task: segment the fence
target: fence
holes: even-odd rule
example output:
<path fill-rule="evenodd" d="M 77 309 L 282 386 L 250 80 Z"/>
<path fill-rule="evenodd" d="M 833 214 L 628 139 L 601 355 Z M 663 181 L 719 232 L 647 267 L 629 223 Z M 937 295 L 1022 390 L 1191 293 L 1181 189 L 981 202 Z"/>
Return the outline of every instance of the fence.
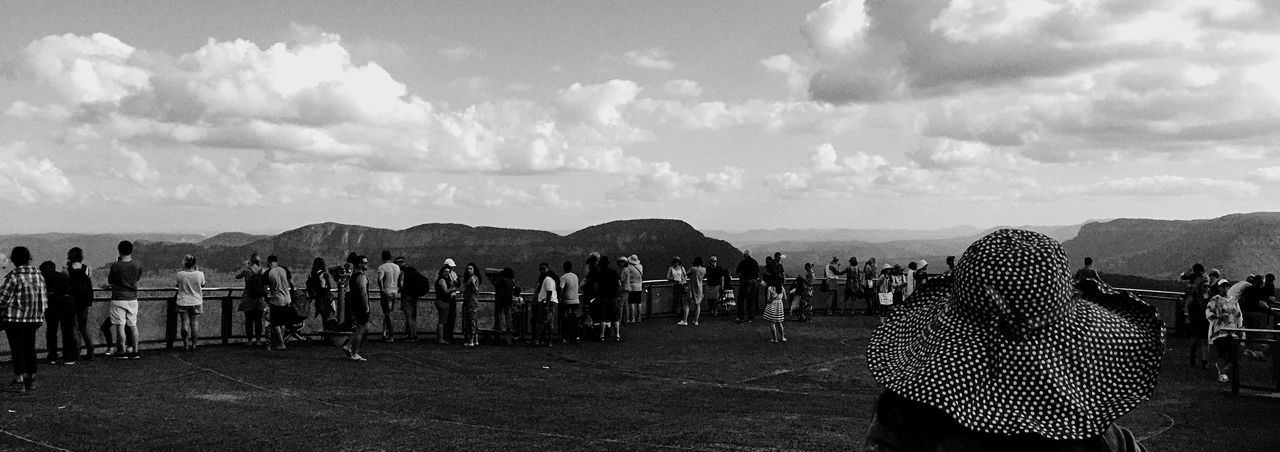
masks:
<path fill-rule="evenodd" d="M 203 314 L 199 317 L 198 334 L 202 343 L 215 343 L 228 344 L 235 340 L 244 339 L 244 317 L 236 314 L 243 288 L 205 288 Z M 147 345 L 164 344 L 164 348 L 171 348 L 177 337 L 178 327 L 173 288 L 148 288 L 139 290 L 139 307 L 138 323 L 139 343 Z M 647 318 L 664 318 L 679 315 L 681 306 L 673 297 L 672 284 L 664 280 L 645 281 L 642 311 Z M 812 302 L 815 311 L 821 312 L 829 307 L 833 297 L 839 297 L 839 308 L 856 312 L 866 312 L 866 299 L 848 300 L 844 294 L 844 285 L 839 285 L 835 290 L 828 292 L 815 290 Z M 95 301 L 89 310 L 89 328 L 98 346 L 104 342 L 98 327 L 108 318 L 109 302 L 109 290 L 99 289 L 95 291 Z M 423 332 L 434 332 L 437 318 L 433 305 L 434 297 L 430 295 L 418 300 L 417 330 Z M 477 322 L 481 330 L 491 330 L 493 325 L 493 292 L 482 292 L 479 297 L 480 305 Z M 1176 301 L 1181 294 L 1170 292 L 1128 289 L 1149 301 Z M 383 327 L 383 311 L 375 307 L 371 311 L 369 334 L 381 334 Z M 307 320 L 304 330 L 314 335 L 323 329 L 320 319 L 313 316 Z M 1171 319 L 1177 303 L 1151 303 L 1159 308 L 1164 319 Z M 397 332 L 404 333 L 403 315 L 395 315 L 393 327 Z M 46 350 L 43 327 L 37 335 L 37 350 Z M 765 307 L 766 291 L 760 290 L 758 294 L 757 311 Z M 370 306 L 376 306 L 380 294 L 376 291 L 370 291 Z M 4 342 L 0 356 L 9 354 L 7 340 L 0 334 L 0 341 Z M 731 287 L 736 289 L 739 281 L 733 279 Z M 530 300 L 533 294 L 526 292 L 523 297 Z M 459 334 L 461 326 L 459 321 L 454 332 Z M 789 286 L 794 278 L 786 280 Z M 820 286 L 820 279 L 814 286 Z"/>

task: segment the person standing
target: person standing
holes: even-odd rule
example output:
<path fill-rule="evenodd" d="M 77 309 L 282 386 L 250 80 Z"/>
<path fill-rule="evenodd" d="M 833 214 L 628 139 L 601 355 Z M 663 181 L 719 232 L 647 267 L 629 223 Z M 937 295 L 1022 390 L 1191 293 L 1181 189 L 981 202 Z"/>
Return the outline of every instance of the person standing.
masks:
<path fill-rule="evenodd" d="M 369 282 L 365 274 L 368 267 L 368 259 L 364 256 L 357 255 L 348 257 L 352 264 L 352 272 L 348 284 L 349 289 L 346 303 L 353 329 L 350 336 L 341 347 L 350 359 L 354 361 L 368 361 L 360 353 L 367 331 L 370 314 L 369 299 Z"/>
<path fill-rule="evenodd" d="M 452 260 L 447 260 L 443 266 L 438 270 L 434 286 L 436 298 L 435 305 L 437 312 L 437 326 L 436 331 L 437 343 L 443 345 L 450 344 L 451 332 L 447 330 L 452 327 L 448 322 L 449 314 L 453 312 L 454 298 L 457 292 L 450 274 Z"/>
<path fill-rule="evenodd" d="M 1093 268 L 1093 261 L 1092 257 L 1086 257 L 1084 260 L 1084 266 L 1076 271 L 1073 277 L 1073 283 L 1077 283 L 1083 280 L 1090 279 L 1100 282 L 1102 282 L 1099 272 Z"/>
<path fill-rule="evenodd" d="M 347 295 L 349 291 L 349 284 L 353 273 L 354 261 L 358 256 L 353 252 L 348 254 L 344 263 L 333 267 L 328 270 L 336 286 L 335 305 L 335 310 L 337 326 L 337 331 L 350 331 L 352 326 L 349 317 L 349 311 L 346 305 Z"/>
<path fill-rule="evenodd" d="M 463 305 L 462 313 L 463 323 L 462 327 L 463 333 L 464 347 L 473 347 L 479 345 L 478 333 L 479 334 L 477 318 L 479 305 L 477 297 L 480 289 L 481 277 L 477 264 L 469 263 L 465 266 L 461 281 L 462 285 Z"/>
<path fill-rule="evenodd" d="M 790 310 L 791 314 L 797 321 L 806 322 L 812 318 L 812 300 L 814 289 L 814 275 L 813 264 L 806 262 L 804 266 L 805 275 L 795 278 L 792 291 L 794 301 Z"/>
<path fill-rule="evenodd" d="M 280 265 L 276 255 L 268 255 L 268 270 L 266 275 L 267 289 L 267 301 L 271 323 L 270 328 L 270 350 L 285 350 L 284 335 L 285 319 L 289 319 L 295 316 L 296 312 L 291 309 L 291 294 L 293 287 L 289 273 L 286 268 Z"/>
<path fill-rule="evenodd" d="M 844 271 L 840 269 L 840 265 L 838 257 L 833 256 L 828 264 L 824 266 L 823 273 L 823 279 L 821 287 L 821 291 L 828 294 L 830 297 L 827 309 L 827 315 L 832 316 L 841 311 L 839 304 L 840 293 L 836 290 L 839 285 L 840 275 L 844 274 Z M 850 300 L 846 297 L 846 301 Z"/>
<path fill-rule="evenodd" d="M 206 284 L 205 274 L 196 268 L 196 258 L 188 253 L 184 258 L 184 268 L 176 274 L 176 285 L 177 289 L 176 300 L 181 338 L 184 351 L 196 351 L 198 339 L 198 316 L 203 312 L 203 288 Z"/>
<path fill-rule="evenodd" d="M 867 300 L 867 315 L 875 315 L 880 309 L 879 298 L 882 269 L 878 268 L 876 258 L 872 257 L 865 262 L 862 268 L 862 284 L 863 288 L 862 292 Z"/>
<path fill-rule="evenodd" d="M 11 250 L 9 257 L 14 267 L 5 277 L 0 287 L 0 325 L 3 325 L 11 353 L 11 360 L 14 376 L 9 388 L 11 392 L 24 393 L 35 388 L 34 383 L 38 365 L 35 347 L 36 332 L 40 325 L 47 306 L 47 294 L 44 279 L 36 268 L 30 265 L 31 257 L 30 251 L 26 247 L 18 246 Z"/>
<path fill-rule="evenodd" d="M 729 290 L 731 283 L 730 276 L 728 270 L 720 266 L 716 256 L 709 257 L 709 264 L 706 275 L 706 297 L 709 309 L 712 311 L 712 315 L 716 316 L 718 309 L 724 290 Z"/>
<path fill-rule="evenodd" d="M 419 341 L 417 326 L 418 310 L 418 301 L 429 292 L 431 283 L 415 268 L 407 264 L 403 257 L 397 257 L 395 261 L 401 270 L 403 283 L 400 290 L 401 304 L 401 310 L 404 316 L 405 328 L 409 341 Z"/>
<path fill-rule="evenodd" d="M 137 292 L 137 284 L 143 272 L 143 266 L 132 258 L 133 243 L 127 240 L 119 242 L 117 247 L 119 254 L 118 260 L 109 267 L 108 284 L 112 293 L 110 315 L 116 346 L 115 352 L 107 355 L 122 359 L 140 359 L 137 322 L 139 306 Z"/>
<path fill-rule="evenodd" d="M 615 341 L 622 342 L 620 330 L 622 322 L 621 305 L 623 301 L 619 299 L 621 277 L 619 273 L 608 265 L 608 257 L 602 255 L 598 262 L 596 274 L 596 280 L 592 282 L 596 292 L 597 301 L 602 303 L 604 320 L 600 322 L 599 339 L 602 343 L 606 338 L 606 331 L 608 327 L 613 329 Z M 628 259 L 619 256 L 617 262 L 618 268 L 625 270 L 629 265 Z"/>
<path fill-rule="evenodd" d="M 758 262 L 752 257 L 748 249 L 736 268 L 735 273 L 739 280 L 739 286 L 737 306 L 737 317 L 733 320 L 737 322 L 751 322 L 757 308 L 760 267 Z"/>
<path fill-rule="evenodd" d="M 903 299 L 909 298 L 916 289 L 916 272 L 917 266 L 916 262 L 909 262 L 907 268 L 903 273 L 905 280 L 905 286 L 903 290 Z"/>
<path fill-rule="evenodd" d="M 242 300 L 238 307 L 238 311 L 243 311 L 245 320 L 244 325 L 246 338 L 250 346 L 258 346 L 259 340 L 263 335 L 263 319 L 264 301 L 266 294 L 266 286 L 264 272 L 257 253 L 252 253 L 248 260 L 234 278 L 244 280 L 244 288 L 242 294 Z"/>
<path fill-rule="evenodd" d="M 686 300 L 688 295 L 688 278 L 686 270 L 682 264 L 681 260 L 678 256 L 673 258 L 667 271 L 666 278 L 672 287 L 672 300 L 675 306 L 682 310 L 684 319 L 676 324 L 683 326 L 688 325 L 687 320 L 689 311 Z"/>
<path fill-rule="evenodd" d="M 780 343 L 787 342 L 784 332 L 783 323 L 785 320 L 785 312 L 784 301 L 785 293 L 771 285 L 767 285 L 767 292 L 769 301 L 764 311 L 763 318 L 767 321 L 771 323 L 772 343 Z"/>
<path fill-rule="evenodd" d="M 1226 332 L 1224 328 L 1241 328 L 1243 324 L 1243 314 L 1236 298 L 1226 295 L 1229 288 L 1229 282 L 1223 279 L 1213 286 L 1215 295 L 1208 302 L 1205 310 L 1205 314 L 1209 323 L 1209 340 L 1213 345 L 1217 354 L 1216 368 L 1218 372 L 1218 381 L 1225 383 L 1229 381 L 1228 373 L 1232 351 L 1233 342 L 1232 338 L 1239 339 L 1241 334 L 1237 332 Z"/>
<path fill-rule="evenodd" d="M 454 337 L 455 326 L 458 318 L 458 303 L 460 300 L 460 294 L 461 286 L 458 275 L 454 270 L 456 265 L 453 259 L 448 258 L 444 261 L 445 271 L 445 276 L 448 280 L 448 286 L 451 292 L 447 308 L 447 315 L 444 319 L 444 333 L 446 341 L 452 341 Z"/>
<path fill-rule="evenodd" d="M 383 263 L 378 268 L 378 285 L 380 292 L 380 305 L 383 316 L 383 328 L 382 337 L 385 342 L 394 342 L 394 323 L 392 318 L 393 314 L 399 308 L 399 289 L 402 284 L 402 273 L 400 267 L 393 262 L 390 250 L 383 250 L 381 254 Z"/>
<path fill-rule="evenodd" d="M 40 273 L 45 282 L 46 292 L 46 348 L 48 352 L 47 360 L 48 364 L 57 364 L 59 359 L 58 334 L 61 328 L 62 352 L 65 365 L 75 365 L 79 350 L 76 344 L 74 301 L 70 294 L 70 288 L 67 276 L 57 271 L 56 265 L 51 261 L 45 261 L 38 266 Z"/>
<path fill-rule="evenodd" d="M 643 267 L 637 255 L 633 254 L 627 258 L 628 266 L 622 270 L 621 275 L 623 282 L 623 288 L 626 292 L 627 297 L 625 301 L 626 319 L 626 323 L 636 323 L 640 322 L 642 318 L 643 288 Z"/>
<path fill-rule="evenodd" d="M 93 360 L 95 348 L 92 337 L 88 329 L 88 312 L 93 302 L 94 296 L 91 277 L 91 269 L 83 263 L 83 250 L 78 247 L 73 247 L 68 252 L 67 257 L 68 261 L 65 270 L 68 279 L 69 289 L 75 303 L 75 312 L 77 337 L 83 345 L 85 353 L 85 360 L 89 361 Z"/>
<path fill-rule="evenodd" d="M 552 347 L 552 339 L 551 330 L 552 316 L 555 311 L 558 298 L 557 293 L 557 276 L 549 267 L 548 263 L 540 263 L 539 268 L 539 281 L 533 286 L 537 288 L 532 315 L 532 339 L 529 346 L 535 346 L 543 344 L 548 347 Z"/>
<path fill-rule="evenodd" d="M 580 316 L 580 284 L 579 277 L 573 271 L 573 264 L 569 261 L 565 261 L 562 266 L 564 272 L 559 278 L 559 293 L 561 302 L 559 306 L 559 330 L 562 343 L 572 343 L 576 344 L 580 342 L 579 322 Z"/>
<path fill-rule="evenodd" d="M 701 303 L 704 297 L 704 283 L 707 270 L 700 255 L 694 258 L 691 266 L 686 273 L 689 281 L 689 295 L 684 310 L 684 314 L 685 322 L 688 323 L 688 315 L 691 309 L 694 313 L 694 317 L 691 325 L 698 326 L 699 324 L 701 308 Z"/>
<path fill-rule="evenodd" d="M 316 315 L 322 319 L 322 325 L 325 330 L 336 330 L 337 322 L 335 318 L 336 307 L 332 297 L 332 290 L 333 284 L 326 263 L 322 257 L 313 258 L 313 264 L 305 284 L 307 296 L 312 301 L 315 308 Z"/>
<path fill-rule="evenodd" d="M 495 333 L 501 336 L 507 345 L 512 345 L 512 319 L 511 312 L 515 297 L 518 291 L 515 282 L 515 276 L 513 268 L 507 267 L 500 270 L 498 277 L 493 281 L 495 291 L 494 300 L 494 317 L 493 328 Z"/>
<path fill-rule="evenodd" d="M 868 291 L 864 283 L 865 277 L 862 272 L 858 269 L 858 261 L 856 257 L 850 257 L 848 261 L 848 268 L 845 269 L 846 280 L 843 291 L 845 299 L 849 307 L 850 314 L 855 313 L 857 300 L 867 298 Z M 838 312 L 843 315 L 843 309 Z"/>

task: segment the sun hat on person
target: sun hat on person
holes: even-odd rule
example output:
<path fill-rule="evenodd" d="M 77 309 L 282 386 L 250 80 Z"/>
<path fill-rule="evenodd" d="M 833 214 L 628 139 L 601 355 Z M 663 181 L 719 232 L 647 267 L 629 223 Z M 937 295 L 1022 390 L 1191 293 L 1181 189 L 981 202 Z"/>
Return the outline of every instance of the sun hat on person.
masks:
<path fill-rule="evenodd" d="M 954 287 L 946 284 L 929 285 L 911 295 L 909 303 L 900 304 L 873 334 L 867 352 L 869 368 L 878 383 L 899 396 L 938 409 L 970 430 L 1007 435 L 1034 434 L 1053 439 L 1085 439 L 1099 434 L 1153 393 L 1164 349 L 1163 324 L 1155 308 L 1126 292 L 1115 290 L 1101 283 L 1073 291 L 1068 259 L 1060 244 L 1040 233 L 1003 228 L 973 243 L 955 265 Z"/>
<path fill-rule="evenodd" d="M 444 265 L 450 267 L 456 267 L 456 265 L 453 259 L 449 258 L 445 259 L 443 266 Z"/>
<path fill-rule="evenodd" d="M 924 269 L 929 265 L 927 261 L 923 259 L 921 259 L 918 263 L 917 265 L 919 270 L 923 270 Z"/>
<path fill-rule="evenodd" d="M 634 265 L 638 265 L 640 264 L 640 260 L 637 255 L 633 254 L 626 258 L 629 264 Z"/>
<path fill-rule="evenodd" d="M 619 262 L 629 262 L 628 258 L 620 255 L 620 256 L 617 257 L 616 261 Z"/>
<path fill-rule="evenodd" d="M 882 270 L 885 270 L 892 269 L 893 266 L 890 264 L 884 264 L 882 268 Z"/>

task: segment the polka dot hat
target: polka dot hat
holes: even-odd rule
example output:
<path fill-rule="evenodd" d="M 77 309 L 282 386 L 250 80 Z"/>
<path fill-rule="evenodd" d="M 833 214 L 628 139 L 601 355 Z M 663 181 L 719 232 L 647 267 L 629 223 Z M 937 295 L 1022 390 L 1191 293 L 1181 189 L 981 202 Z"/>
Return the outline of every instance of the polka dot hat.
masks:
<path fill-rule="evenodd" d="M 971 430 L 1001 434 L 1036 434 L 1053 439 L 1082 439 L 1096 435 L 1153 393 L 1164 348 L 1163 325 L 1156 310 L 1131 294 L 1102 285 L 1089 287 L 1084 293 L 1072 289 L 1068 260 L 1060 244 L 1046 236 L 1030 231 L 1007 229 L 996 231 L 972 244 L 956 264 L 953 283 L 929 284 L 914 293 L 875 331 L 868 349 L 869 367 L 877 382 L 903 397 L 938 408 Z"/>

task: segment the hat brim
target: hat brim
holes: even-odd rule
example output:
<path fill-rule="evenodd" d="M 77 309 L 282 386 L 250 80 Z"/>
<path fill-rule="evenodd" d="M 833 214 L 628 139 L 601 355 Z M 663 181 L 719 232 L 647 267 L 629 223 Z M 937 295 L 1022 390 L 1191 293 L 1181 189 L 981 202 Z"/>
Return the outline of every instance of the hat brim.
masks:
<path fill-rule="evenodd" d="M 905 398 L 938 408 L 967 428 L 978 431 L 1010 435 L 1031 433 L 1054 439 L 1082 439 L 1098 435 L 1115 420 L 1152 395 L 1164 350 L 1163 324 L 1156 309 L 1131 294 L 1102 286 L 1073 297 L 1072 308 L 1063 318 L 1020 339 L 1006 337 L 996 323 L 977 320 L 954 300 L 949 283 L 941 281 L 927 285 L 900 305 L 872 335 L 867 355 L 871 372 L 878 383 Z"/>

